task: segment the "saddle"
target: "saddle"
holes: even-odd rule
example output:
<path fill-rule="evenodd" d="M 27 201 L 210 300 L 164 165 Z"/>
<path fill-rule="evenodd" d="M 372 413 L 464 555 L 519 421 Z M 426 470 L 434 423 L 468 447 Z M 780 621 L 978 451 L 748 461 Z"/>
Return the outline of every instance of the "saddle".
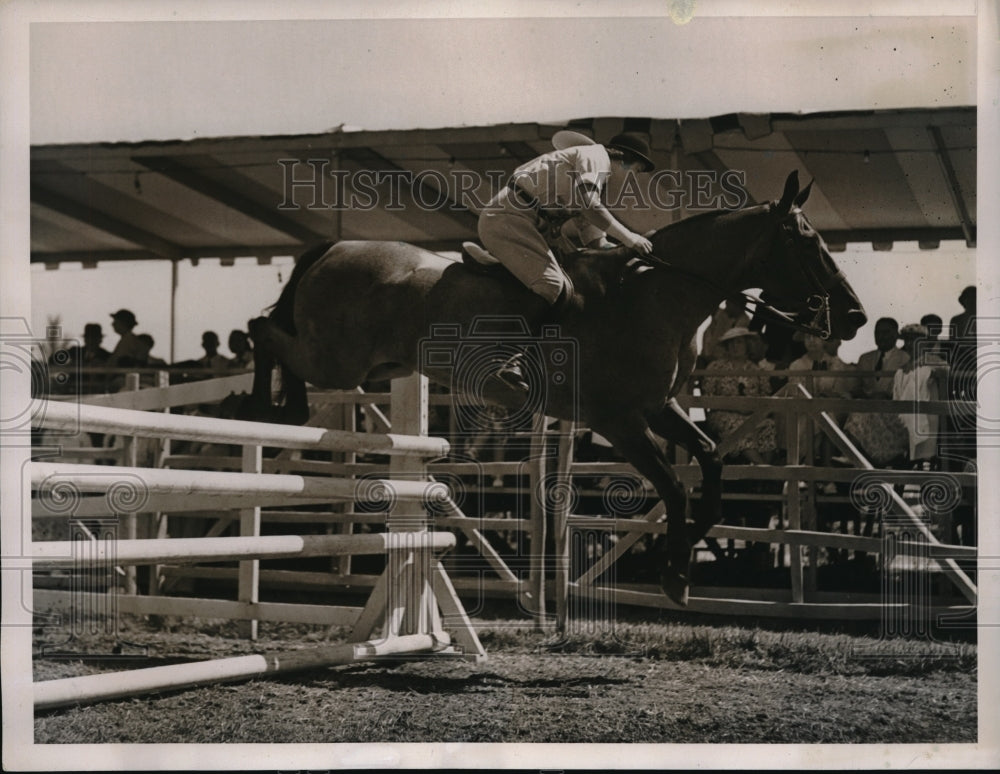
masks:
<path fill-rule="evenodd" d="M 476 274 L 498 278 L 511 274 L 496 258 L 485 249 L 474 242 L 467 241 L 462 243 L 462 260 L 465 267 Z"/>

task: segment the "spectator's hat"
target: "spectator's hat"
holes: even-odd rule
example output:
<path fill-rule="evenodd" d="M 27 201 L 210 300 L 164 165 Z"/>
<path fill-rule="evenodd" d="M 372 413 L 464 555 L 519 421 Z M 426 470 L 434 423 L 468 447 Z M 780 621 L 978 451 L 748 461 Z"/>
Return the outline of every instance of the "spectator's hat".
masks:
<path fill-rule="evenodd" d="M 111 315 L 111 318 L 122 322 L 133 327 L 138 324 L 135 315 L 130 310 L 122 308 Z"/>
<path fill-rule="evenodd" d="M 743 326 L 736 326 L 728 330 L 721 335 L 718 341 L 722 343 L 743 337 L 751 337 L 757 335 L 756 333 Z"/>
<path fill-rule="evenodd" d="M 101 325 L 97 323 L 86 323 L 84 329 L 84 339 L 90 335 L 97 336 L 103 338 L 103 330 Z"/>
<path fill-rule="evenodd" d="M 626 132 L 614 136 L 606 145 L 606 147 L 616 149 L 640 159 L 645 165 L 645 171 L 650 172 L 655 168 L 655 164 L 651 159 L 651 150 L 648 142 L 636 133 Z"/>

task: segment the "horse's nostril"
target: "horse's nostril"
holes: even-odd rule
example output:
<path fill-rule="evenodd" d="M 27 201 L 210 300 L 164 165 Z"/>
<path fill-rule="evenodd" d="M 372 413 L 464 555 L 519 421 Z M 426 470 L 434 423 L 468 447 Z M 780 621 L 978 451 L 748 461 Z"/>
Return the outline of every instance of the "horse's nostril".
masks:
<path fill-rule="evenodd" d="M 860 309 L 855 309 L 847 311 L 847 317 L 850 323 L 857 329 L 865 325 L 868 319 L 866 313 Z"/>

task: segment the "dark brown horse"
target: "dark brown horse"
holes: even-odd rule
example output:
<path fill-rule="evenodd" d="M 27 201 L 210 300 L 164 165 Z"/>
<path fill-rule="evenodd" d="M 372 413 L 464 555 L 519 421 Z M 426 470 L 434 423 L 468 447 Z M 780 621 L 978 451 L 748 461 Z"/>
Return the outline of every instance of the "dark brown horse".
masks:
<path fill-rule="evenodd" d="M 572 378 L 547 379 L 539 410 L 550 416 L 579 420 L 602 435 L 654 486 L 667 507 L 668 531 L 661 581 L 666 594 L 679 603 L 686 604 L 691 547 L 720 519 L 722 466 L 713 443 L 693 424 L 674 399 L 694 367 L 696 328 L 735 292 L 758 287 L 792 325 L 847 340 L 867 321 L 862 305 L 800 209 L 810 188 L 799 191 L 797 174 L 789 175 L 781 200 L 737 211 L 719 211 L 698 215 L 660 229 L 652 238 L 655 260 L 640 264 L 618 251 L 595 251 L 565 262 L 576 291 L 560 322 L 560 340 L 574 342 L 576 362 Z M 533 330 L 545 316 L 541 301 L 512 277 L 486 277 L 441 256 L 400 242 L 339 242 L 303 254 L 269 317 L 252 321 L 257 367 L 252 403 L 271 420 L 301 422 L 308 416 L 304 381 L 323 388 L 350 389 L 367 380 L 391 378 L 419 371 L 450 386 L 461 365 L 424 356 L 443 328 L 467 343 L 477 319 L 520 315 Z M 685 523 L 686 494 L 653 434 L 685 446 L 698 460 L 703 474 L 703 495 L 691 526 Z M 482 397 L 514 407 L 524 407 L 526 396 L 492 378 L 477 381 Z M 271 406 L 270 375 L 275 360 L 283 366 L 284 407 Z"/>

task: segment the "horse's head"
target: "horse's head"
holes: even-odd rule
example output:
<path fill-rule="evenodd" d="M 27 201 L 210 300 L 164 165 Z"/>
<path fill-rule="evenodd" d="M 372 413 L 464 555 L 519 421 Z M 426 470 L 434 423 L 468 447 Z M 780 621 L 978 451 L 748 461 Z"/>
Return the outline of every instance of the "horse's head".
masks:
<path fill-rule="evenodd" d="M 800 191 L 796 171 L 788 176 L 781 200 L 769 204 L 769 212 L 774 221 L 776 236 L 769 248 L 765 248 L 757 272 L 764 299 L 772 307 L 776 307 L 780 315 L 802 329 L 825 338 L 851 339 L 868 318 L 858 297 L 832 258 L 822 238 L 813 228 L 801 209 L 809 194 L 812 183 Z"/>

